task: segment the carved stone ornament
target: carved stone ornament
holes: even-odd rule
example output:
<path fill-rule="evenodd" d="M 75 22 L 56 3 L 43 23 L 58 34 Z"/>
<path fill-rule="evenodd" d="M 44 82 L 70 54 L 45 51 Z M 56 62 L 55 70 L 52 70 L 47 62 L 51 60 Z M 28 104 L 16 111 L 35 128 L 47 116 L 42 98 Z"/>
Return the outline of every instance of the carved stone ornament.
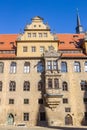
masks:
<path fill-rule="evenodd" d="M 47 58 L 54 57 L 55 58 L 56 57 L 60 57 L 61 55 L 61 53 L 56 51 L 55 49 L 54 51 L 54 47 L 51 45 L 49 48 L 49 50 L 44 52 L 44 57 L 49 57 Z"/>

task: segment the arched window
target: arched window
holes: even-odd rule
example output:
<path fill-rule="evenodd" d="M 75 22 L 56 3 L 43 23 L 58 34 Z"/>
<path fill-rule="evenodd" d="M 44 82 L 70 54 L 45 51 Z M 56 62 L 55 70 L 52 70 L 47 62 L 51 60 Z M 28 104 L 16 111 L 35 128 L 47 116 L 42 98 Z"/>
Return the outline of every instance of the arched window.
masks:
<path fill-rule="evenodd" d="M 68 113 L 65 117 L 65 125 L 73 125 L 73 123 L 72 116 L 69 114 Z"/>
<path fill-rule="evenodd" d="M 80 84 L 82 92 L 83 91 L 87 91 L 87 81 L 83 80 L 81 80 Z"/>
<path fill-rule="evenodd" d="M 52 79 L 49 78 L 48 81 L 48 88 L 51 89 L 52 87 Z"/>
<path fill-rule="evenodd" d="M 0 73 L 3 73 L 4 69 L 4 63 L 2 62 L 0 62 Z"/>
<path fill-rule="evenodd" d="M 62 84 L 62 87 L 63 91 L 68 91 L 68 87 L 67 82 L 64 81 Z"/>
<path fill-rule="evenodd" d="M 55 78 L 54 81 L 54 88 L 57 89 L 59 88 L 59 79 Z"/>
<path fill-rule="evenodd" d="M 24 90 L 25 91 L 29 91 L 30 89 L 30 82 L 28 81 L 24 81 L 23 91 Z"/>
<path fill-rule="evenodd" d="M 43 87 L 43 85 L 42 81 L 39 81 L 38 84 L 38 91 L 41 91 Z"/>
<path fill-rule="evenodd" d="M 76 62 L 75 60 L 74 65 L 74 71 L 77 72 L 81 72 L 80 66 L 80 62 Z"/>
<path fill-rule="evenodd" d="M 10 67 L 10 73 L 16 73 L 16 62 L 11 62 Z"/>
<path fill-rule="evenodd" d="M 67 72 L 67 63 L 65 62 L 61 62 L 61 72 Z"/>
<path fill-rule="evenodd" d="M 38 73 L 42 73 L 44 70 L 44 66 L 42 62 L 38 62 L 37 67 L 37 71 Z"/>
<path fill-rule="evenodd" d="M 29 73 L 30 71 L 30 63 L 29 62 L 25 62 L 24 65 L 24 73 Z"/>
<path fill-rule="evenodd" d="M 9 91 L 15 91 L 16 89 L 16 82 L 14 81 L 10 81 L 9 86 Z"/>
<path fill-rule="evenodd" d="M 2 81 L 0 81 L 0 91 L 2 91 Z"/>
<path fill-rule="evenodd" d="M 84 66 L 84 71 L 87 72 L 87 61 L 85 61 Z"/>

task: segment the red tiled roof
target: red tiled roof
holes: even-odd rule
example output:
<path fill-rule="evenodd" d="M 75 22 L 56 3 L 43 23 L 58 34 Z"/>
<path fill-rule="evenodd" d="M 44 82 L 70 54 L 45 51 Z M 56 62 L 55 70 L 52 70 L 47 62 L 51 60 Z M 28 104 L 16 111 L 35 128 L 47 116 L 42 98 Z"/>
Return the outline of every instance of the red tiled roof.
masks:
<path fill-rule="evenodd" d="M 78 54 L 72 53 L 65 53 L 67 54 L 63 53 L 62 56 L 63 57 L 86 57 L 86 55 L 82 53 L 76 53 Z"/>
<path fill-rule="evenodd" d="M 59 50 L 79 50 L 80 48 L 79 49 L 78 44 L 80 44 L 81 43 L 83 38 L 84 38 L 84 34 L 57 34 L 59 41 Z M 65 43 L 60 43 L 60 42 L 64 42 Z"/>
<path fill-rule="evenodd" d="M 78 50 L 82 50 L 81 49 L 78 45 L 82 43 L 83 42 L 84 34 L 57 34 L 57 36 L 59 40 L 59 44 L 58 49 L 63 51 L 63 50 L 67 51 L 68 50 L 76 50 L 74 51 Z M 11 42 L 14 42 L 14 46 L 16 47 L 16 42 L 15 42 L 18 36 L 18 34 L 0 34 L 0 50 L 14 50 L 13 45 L 12 46 Z M 63 53 L 62 57 L 85 57 L 85 54 L 81 53 L 72 53 L 74 54 L 70 53 Z M 9 57 L 14 57 L 17 55 L 13 54 L 0 54 L 0 58 L 2 57 L 6 57 L 4 58 Z M 65 42 L 63 43 L 60 42 Z M 3 41 L 3 45 L 2 43 Z"/>
<path fill-rule="evenodd" d="M 14 46 L 15 46 L 15 42 L 18 35 L 16 34 L 0 34 L 0 50 L 13 50 L 12 45 L 10 42 L 14 42 Z M 3 45 L 2 43 L 3 41 Z"/>

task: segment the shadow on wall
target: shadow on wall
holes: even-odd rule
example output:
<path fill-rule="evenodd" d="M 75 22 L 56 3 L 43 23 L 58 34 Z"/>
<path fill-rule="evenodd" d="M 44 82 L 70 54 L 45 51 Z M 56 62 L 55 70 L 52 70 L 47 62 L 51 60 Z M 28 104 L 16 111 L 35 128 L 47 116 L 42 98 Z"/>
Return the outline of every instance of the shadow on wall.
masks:
<path fill-rule="evenodd" d="M 87 81 L 85 81 L 84 88 L 83 87 L 84 93 L 83 101 L 84 103 L 85 109 L 84 116 L 81 122 L 81 125 L 87 126 Z"/>

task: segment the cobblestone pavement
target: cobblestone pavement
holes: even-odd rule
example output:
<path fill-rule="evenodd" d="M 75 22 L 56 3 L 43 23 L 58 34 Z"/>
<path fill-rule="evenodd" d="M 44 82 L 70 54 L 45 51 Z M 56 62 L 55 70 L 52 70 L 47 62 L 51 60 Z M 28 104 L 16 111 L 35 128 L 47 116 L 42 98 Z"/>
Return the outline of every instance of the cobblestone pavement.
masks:
<path fill-rule="evenodd" d="M 87 126 L 85 127 L 48 127 L 50 128 L 44 127 L 29 127 L 31 128 L 23 127 L 8 127 L 4 126 L 6 127 L 0 127 L 0 130 L 87 130 Z"/>

